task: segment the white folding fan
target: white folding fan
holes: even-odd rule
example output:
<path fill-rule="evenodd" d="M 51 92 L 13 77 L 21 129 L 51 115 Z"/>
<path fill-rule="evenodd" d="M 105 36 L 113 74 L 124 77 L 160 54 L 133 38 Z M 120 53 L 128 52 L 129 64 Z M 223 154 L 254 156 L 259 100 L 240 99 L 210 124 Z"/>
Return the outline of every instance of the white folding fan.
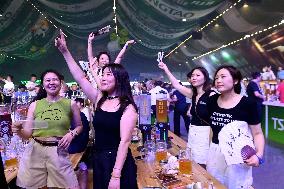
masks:
<path fill-rule="evenodd" d="M 242 156 L 244 152 L 243 148 L 249 146 L 255 149 L 253 139 L 250 128 L 249 128 L 247 123 L 244 121 L 234 121 L 230 123 L 229 123 L 223 127 L 219 133 L 218 137 L 219 141 L 219 145 L 221 149 L 221 152 L 224 154 L 227 165 L 237 164 L 244 163 L 244 159 Z"/>

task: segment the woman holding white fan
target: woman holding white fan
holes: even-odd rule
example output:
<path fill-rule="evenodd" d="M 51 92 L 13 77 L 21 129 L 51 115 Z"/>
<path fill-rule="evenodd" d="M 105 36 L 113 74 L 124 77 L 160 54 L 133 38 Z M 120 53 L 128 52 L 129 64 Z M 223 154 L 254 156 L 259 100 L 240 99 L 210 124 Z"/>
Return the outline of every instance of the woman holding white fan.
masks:
<path fill-rule="evenodd" d="M 207 105 L 210 118 L 210 125 L 213 132 L 213 136 L 209 151 L 207 165 L 207 171 L 218 180 L 230 189 L 248 189 L 252 184 L 252 166 L 259 166 L 263 161 L 264 146 L 265 142 L 260 123 L 261 121 L 257 112 L 257 105 L 249 100 L 247 97 L 240 95 L 241 87 L 240 81 L 241 83 L 242 76 L 239 70 L 232 66 L 220 66 L 215 73 L 214 82 L 215 86 L 220 93 L 210 97 Z M 237 143 L 241 136 L 247 137 L 248 142 L 252 142 L 255 147 L 255 153 L 240 162 L 241 152 L 237 150 L 238 145 Z M 225 133 L 223 129 L 230 130 L 228 127 L 232 127 L 233 132 L 229 134 L 227 138 L 222 137 L 221 133 Z M 234 127 L 243 127 L 240 123 L 245 123 L 249 133 L 240 132 L 242 129 L 235 129 Z M 223 139 L 227 141 L 228 147 L 226 148 L 222 147 L 224 143 Z M 230 158 L 232 161 L 228 161 Z"/>

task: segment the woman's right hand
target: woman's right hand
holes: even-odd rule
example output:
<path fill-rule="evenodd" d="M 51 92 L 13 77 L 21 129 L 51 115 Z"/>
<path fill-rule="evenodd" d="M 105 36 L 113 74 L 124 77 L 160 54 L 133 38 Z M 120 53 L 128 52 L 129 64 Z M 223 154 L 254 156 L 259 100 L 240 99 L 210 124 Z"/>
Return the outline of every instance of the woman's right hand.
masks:
<path fill-rule="evenodd" d="M 158 67 L 161 69 L 165 71 L 169 69 L 168 68 L 166 64 L 162 62 L 159 62 Z"/>
<path fill-rule="evenodd" d="M 89 35 L 88 40 L 88 42 L 92 42 L 94 40 L 95 36 L 93 32 L 92 31 Z"/>
<path fill-rule="evenodd" d="M 62 54 L 63 54 L 68 51 L 67 44 L 66 46 L 66 41 L 63 33 L 61 29 L 60 30 L 60 36 L 55 39 L 55 45 L 59 50 Z"/>
<path fill-rule="evenodd" d="M 20 121 L 16 122 L 13 122 L 12 125 L 11 129 L 12 127 L 12 132 L 17 134 L 21 133 L 20 132 L 23 128 L 23 123 Z"/>

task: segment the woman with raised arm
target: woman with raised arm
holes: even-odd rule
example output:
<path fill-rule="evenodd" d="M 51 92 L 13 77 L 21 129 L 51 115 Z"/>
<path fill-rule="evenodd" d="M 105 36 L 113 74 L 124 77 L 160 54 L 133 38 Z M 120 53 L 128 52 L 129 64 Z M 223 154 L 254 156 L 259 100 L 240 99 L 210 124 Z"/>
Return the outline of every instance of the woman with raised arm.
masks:
<path fill-rule="evenodd" d="M 97 66 L 100 68 L 102 68 L 104 65 L 109 63 L 110 61 L 110 57 L 108 53 L 106 52 L 100 52 L 96 58 L 97 58 L 98 64 Z M 133 40 L 128 40 L 120 51 L 115 60 L 114 63 L 119 64 L 120 64 L 123 57 L 127 49 L 130 44 L 134 44 L 136 42 Z M 92 41 L 94 40 L 95 36 L 93 32 L 89 34 L 88 43 L 88 51 L 87 49 L 88 55 L 88 59 L 90 63 L 90 60 L 94 59 L 92 45 Z"/>
<path fill-rule="evenodd" d="M 89 34 L 88 41 L 88 46 L 87 50 L 89 63 L 90 67 L 90 71 L 94 79 L 97 84 L 98 89 L 101 89 L 100 86 L 99 78 L 102 74 L 101 70 L 103 66 L 110 63 L 111 59 L 110 60 L 110 55 L 106 52 L 100 52 L 95 58 L 93 55 L 92 41 L 94 40 L 95 36 L 93 32 Z M 134 40 L 130 40 L 128 41 L 127 41 L 117 56 L 114 62 L 114 63 L 119 64 L 120 64 L 123 57 L 127 49 L 130 44 L 134 44 L 135 42 Z"/>
<path fill-rule="evenodd" d="M 61 82 L 62 79 L 61 74 L 54 70 L 46 70 L 41 77 L 41 83 L 43 87 L 43 94 L 38 94 L 38 97 L 36 101 L 31 103 L 28 110 L 27 119 L 28 121 L 24 123 L 20 121 L 12 124 L 12 131 L 17 134 L 22 138 L 26 140 L 32 138 L 25 150 L 20 162 L 17 177 L 17 185 L 22 188 L 43 188 L 43 187 L 79 189 L 78 181 L 68 155 L 68 148 L 71 142 L 82 130 L 82 125 L 80 116 L 80 112 L 75 102 L 60 96 Z M 32 131 L 32 125 L 33 121 L 44 121 L 48 123 L 48 128 L 39 129 Z M 69 131 L 72 119 L 73 119 L 74 129 Z"/>
<path fill-rule="evenodd" d="M 265 143 L 263 134 L 260 123 L 261 121 L 257 111 L 257 104 L 244 96 L 240 95 L 241 89 L 241 84 L 242 76 L 239 70 L 232 66 L 220 66 L 215 73 L 214 82 L 215 86 L 220 93 L 212 96 L 207 103 L 210 119 L 210 123 L 213 133 L 212 143 L 210 144 L 210 148 L 208 156 L 207 171 L 229 189 L 248 189 L 252 184 L 252 166 L 259 166 L 263 161 L 264 145 Z M 234 122 L 239 121 L 246 122 L 252 134 L 254 144 L 256 148 L 256 153 L 242 163 L 232 164 L 228 165 L 225 159 L 225 151 L 221 151 L 219 144 L 219 133 L 223 127 L 229 124 L 232 126 L 237 127 L 240 122 Z M 228 151 L 234 152 L 234 148 L 230 149 L 228 147 Z M 244 137 L 248 137 L 247 133 Z"/>
<path fill-rule="evenodd" d="M 121 64 L 107 64 L 102 69 L 101 88 L 101 92 L 91 86 L 91 84 L 84 76 L 83 72 L 76 63 L 69 51 L 66 45 L 64 36 L 61 31 L 60 38 L 55 39 L 55 44 L 63 55 L 66 61 L 70 71 L 75 79 L 79 84 L 88 97 L 96 106 L 94 121 L 95 134 L 94 155 L 94 189 L 117 188 L 137 188 L 137 182 L 136 178 L 137 168 L 129 148 L 132 133 L 137 121 L 137 108 L 134 102 L 131 92 L 131 88 L 128 74 Z"/>
<path fill-rule="evenodd" d="M 205 167 L 206 162 L 207 160 L 207 156 L 209 148 L 209 139 L 210 133 L 209 120 L 208 113 L 206 105 L 210 95 L 212 95 L 210 89 L 210 82 L 209 75 L 206 69 L 202 67 L 195 68 L 187 74 L 188 81 L 192 84 L 192 88 L 188 88 L 180 84 L 178 80 L 175 78 L 166 65 L 162 61 L 158 65 L 165 73 L 171 82 L 173 87 L 179 91 L 188 98 L 192 98 L 192 102 L 190 111 L 191 115 L 191 124 L 189 128 L 188 137 L 188 145 L 192 150 L 192 156 L 194 161 Z"/>

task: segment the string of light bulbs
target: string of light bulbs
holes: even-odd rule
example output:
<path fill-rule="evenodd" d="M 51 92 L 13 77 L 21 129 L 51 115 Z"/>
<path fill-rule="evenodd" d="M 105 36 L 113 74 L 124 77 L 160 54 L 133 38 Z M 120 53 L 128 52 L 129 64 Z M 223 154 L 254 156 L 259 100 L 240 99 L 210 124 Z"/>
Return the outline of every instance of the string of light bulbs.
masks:
<path fill-rule="evenodd" d="M 31 1 L 27 0 L 26 0 L 28 3 L 32 5 L 35 9 L 36 10 L 50 23 L 57 29 L 58 27 L 50 20 L 43 14 L 44 13 L 40 11 Z M 4 56 L 8 58 L 14 59 L 14 60 L 17 58 L 10 56 L 0 53 L 0 56 Z M 63 33 L 66 37 L 67 37 L 67 35 Z"/>
<path fill-rule="evenodd" d="M 50 23 L 52 24 L 50 25 L 52 25 L 57 29 L 58 28 L 52 21 L 47 18 L 48 17 L 44 15 L 43 12 L 40 11 L 31 1 L 27 0 L 26 1 L 32 5 L 46 20 Z M 63 31 L 64 36 L 67 37 L 67 36 Z M 69 27 L 68 25 L 67 27 Z"/>
<path fill-rule="evenodd" d="M 116 0 L 114 0 L 113 2 L 113 6 L 114 20 L 113 18 L 115 25 L 115 32 L 118 37 L 118 30 L 117 21 L 116 8 Z"/>
<path fill-rule="evenodd" d="M 239 0 L 233 4 L 228 8 L 218 15 L 213 19 L 210 21 L 205 25 L 198 30 L 197 31 L 197 32 L 201 32 L 210 25 L 218 19 L 222 17 L 225 14 L 231 9 L 233 8 L 242 1 L 244 0 Z M 193 37 L 192 36 L 191 34 L 190 36 L 183 41 L 177 46 L 166 55 L 165 58 L 167 57 L 175 51 L 186 42 Z"/>
<path fill-rule="evenodd" d="M 235 44 L 243 40 L 248 39 L 252 37 L 260 34 L 260 33 L 268 31 L 274 28 L 284 24 L 284 19 L 282 20 L 278 23 L 277 23 L 272 26 L 266 27 L 268 28 L 263 29 L 251 34 L 247 34 L 244 36 L 234 41 L 232 41 L 213 50 L 207 52 L 199 56 L 193 58 L 192 60 L 194 60 L 198 59 L 202 57 L 210 54 L 224 48 Z"/>
<path fill-rule="evenodd" d="M 0 56 L 4 56 L 8 58 L 14 59 L 15 60 L 17 58 L 10 56 L 0 53 Z"/>

